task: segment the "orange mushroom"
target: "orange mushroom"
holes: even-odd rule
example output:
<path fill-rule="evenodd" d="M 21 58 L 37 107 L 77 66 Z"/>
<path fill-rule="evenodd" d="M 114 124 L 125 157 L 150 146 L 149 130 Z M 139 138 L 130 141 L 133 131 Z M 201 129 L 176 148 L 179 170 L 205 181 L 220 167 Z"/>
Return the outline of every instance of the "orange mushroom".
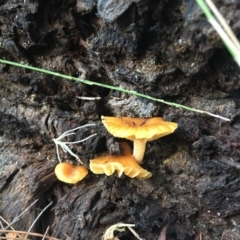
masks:
<path fill-rule="evenodd" d="M 83 166 L 75 166 L 69 163 L 65 162 L 64 163 L 60 163 L 56 165 L 55 169 L 55 173 L 58 179 L 63 182 L 67 183 L 74 184 L 82 180 L 88 173 L 88 169 Z"/>
<path fill-rule="evenodd" d="M 147 141 L 152 141 L 167 135 L 173 133 L 178 126 L 175 122 L 165 122 L 162 118 L 158 117 L 148 119 L 134 118 L 124 117 L 120 118 L 114 117 L 108 117 L 102 116 L 102 122 L 107 129 L 113 136 L 121 138 L 126 138 L 132 140 L 134 143 L 133 155 L 136 160 L 140 163 L 142 162 L 145 151 Z"/>
<path fill-rule="evenodd" d="M 25 239 L 26 234 L 20 234 L 16 232 L 17 233 L 13 232 L 9 232 L 4 235 L 6 235 L 6 239 L 11 240 L 17 239 L 21 240 Z"/>
<path fill-rule="evenodd" d="M 124 173 L 126 175 L 132 178 L 145 179 L 149 178 L 153 175 L 151 173 L 139 166 L 138 162 L 135 160 L 131 153 L 131 149 L 127 143 L 123 142 L 120 145 L 124 152 L 124 156 L 105 156 L 96 158 L 92 160 L 90 160 L 90 169 L 93 173 L 98 174 L 104 174 L 104 173 L 108 176 L 112 175 L 115 171 L 117 172 L 119 177 Z"/>

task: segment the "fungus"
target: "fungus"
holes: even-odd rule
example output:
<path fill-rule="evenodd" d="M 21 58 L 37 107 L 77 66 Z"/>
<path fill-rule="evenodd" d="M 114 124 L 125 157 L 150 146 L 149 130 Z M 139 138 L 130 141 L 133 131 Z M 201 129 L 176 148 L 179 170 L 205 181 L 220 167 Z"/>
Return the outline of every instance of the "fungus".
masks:
<path fill-rule="evenodd" d="M 6 237 L 6 239 L 11 240 L 18 239 L 20 240 L 27 239 L 25 238 L 26 234 L 20 234 L 16 232 L 7 232 L 9 233 L 5 233 Z"/>
<path fill-rule="evenodd" d="M 74 184 L 82 180 L 88 173 L 88 169 L 83 166 L 75 166 L 69 163 L 65 162 L 64 163 L 60 163 L 56 165 L 55 169 L 55 173 L 58 179 L 63 182 L 67 183 Z"/>
<path fill-rule="evenodd" d="M 149 178 L 153 175 L 151 173 L 139 166 L 138 162 L 135 160 L 131 153 L 131 149 L 127 143 L 123 142 L 120 145 L 124 152 L 124 156 L 104 156 L 96 158 L 92 160 L 90 160 L 90 170 L 95 174 L 104 174 L 104 173 L 108 176 L 112 175 L 115 171 L 117 172 L 119 177 L 124 173 L 126 175 L 132 178 L 145 179 Z"/>
<path fill-rule="evenodd" d="M 133 141 L 134 143 L 133 155 L 136 160 L 141 163 L 143 158 L 146 146 L 146 141 L 152 141 L 167 135 L 173 133 L 178 126 L 177 123 L 164 121 L 162 118 L 158 117 L 148 119 L 134 118 L 124 117 L 120 118 L 114 117 L 108 117 L 102 116 L 102 122 L 107 129 L 113 136 L 121 138 L 125 138 Z"/>
<path fill-rule="evenodd" d="M 71 151 L 71 149 L 66 145 L 69 144 L 76 144 L 87 140 L 92 137 L 96 135 L 96 133 L 89 136 L 81 140 L 73 142 L 62 142 L 61 140 L 66 137 L 71 135 L 75 134 L 74 131 L 79 130 L 79 129 L 91 126 L 95 126 L 95 124 L 88 124 L 81 126 L 67 131 L 62 134 L 57 138 L 52 139 L 54 142 L 56 146 L 56 150 L 58 159 L 61 164 L 61 160 L 60 158 L 58 146 L 60 146 L 64 152 L 67 152 L 73 156 L 81 163 L 82 163 L 79 157 Z"/>

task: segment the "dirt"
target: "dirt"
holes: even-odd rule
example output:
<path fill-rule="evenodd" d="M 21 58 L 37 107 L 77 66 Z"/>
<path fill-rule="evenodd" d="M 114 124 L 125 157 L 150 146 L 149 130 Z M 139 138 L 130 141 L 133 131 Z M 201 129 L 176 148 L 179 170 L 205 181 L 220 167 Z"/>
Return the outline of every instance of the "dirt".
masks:
<path fill-rule="evenodd" d="M 164 1 L 146 0 L 119 1 L 111 0 L 104 0 L 8 1 L 2 0 L 0 4 L 0 58 L 5 59 L 55 71 L 72 76 L 121 87 L 158 98 L 218 114 L 231 119 L 230 122 L 184 110 L 116 91 L 83 84 L 3 64 L 0 65 L 0 168 L 0 215 L 10 223 L 37 199 L 36 204 L 23 214 L 13 227 L 18 230 L 27 230 L 43 208 L 54 202 L 32 228 L 33 232 L 44 233 L 49 225 L 48 235 L 61 239 L 100 239 L 106 229 L 112 225 L 121 222 L 135 224 L 135 230 L 142 239 L 150 240 L 189 240 L 235 240 L 240 239 L 240 206 L 239 202 L 240 190 L 240 110 L 240 71 L 195 2 L 191 0 L 168 0 Z M 101 115 L 109 116 L 148 117 L 160 116 L 169 121 L 177 122 L 180 126 L 173 134 L 147 144 L 147 148 L 142 166 L 154 175 L 149 179 L 142 181 L 125 177 L 97 175 L 91 173 L 82 181 L 74 185 L 66 184 L 58 181 L 54 173 L 54 167 L 58 162 L 55 145 L 52 139 L 60 136 L 63 132 L 88 123 L 95 123 L 97 127 L 90 127 L 79 130 L 75 135 L 67 139 L 74 142 L 97 132 L 97 136 L 71 147 L 72 151 L 78 154 L 85 166 L 89 167 L 89 159 L 109 152 L 119 154 L 119 139 L 113 138 L 106 130 L 101 122 Z M 239 2 L 224 0 L 215 0 L 215 4 L 226 18 L 236 35 L 240 35 Z M 120 240 L 136 239 L 129 230 L 123 232 L 115 232 Z M 76 159 L 61 151 L 61 160 L 79 164 Z M 81 99 L 82 96 L 96 98 L 92 100 Z"/>

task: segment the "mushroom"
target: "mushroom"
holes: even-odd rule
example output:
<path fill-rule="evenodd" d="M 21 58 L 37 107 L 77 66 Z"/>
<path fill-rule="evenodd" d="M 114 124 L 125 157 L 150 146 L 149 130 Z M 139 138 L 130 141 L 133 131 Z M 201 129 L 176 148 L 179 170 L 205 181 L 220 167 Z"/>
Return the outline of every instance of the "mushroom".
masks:
<path fill-rule="evenodd" d="M 132 178 L 136 177 L 139 179 L 146 179 L 151 177 L 152 175 L 151 173 L 139 166 L 138 162 L 136 161 L 132 155 L 130 146 L 125 142 L 121 142 L 120 145 L 124 152 L 124 156 L 104 156 L 96 158 L 92 160 L 90 160 L 90 169 L 93 173 L 98 174 L 104 174 L 104 173 L 108 176 L 112 175 L 115 171 L 117 172 L 119 177 L 124 173 L 126 175 Z"/>
<path fill-rule="evenodd" d="M 83 166 L 75 166 L 67 162 L 63 162 L 56 165 L 55 169 L 55 173 L 58 179 L 63 182 L 67 183 L 74 184 L 82 180 L 88 173 L 88 169 Z"/>
<path fill-rule="evenodd" d="M 133 155 L 136 160 L 140 163 L 142 162 L 145 151 L 147 141 L 152 141 L 167 135 L 173 133 L 178 126 L 175 122 L 168 122 L 159 117 L 156 117 L 148 119 L 134 118 L 124 117 L 120 118 L 114 117 L 108 117 L 102 116 L 102 122 L 107 129 L 113 136 L 121 138 L 126 138 L 133 141 L 134 143 Z"/>
<path fill-rule="evenodd" d="M 20 239 L 25 239 L 26 235 L 27 234 L 20 234 L 16 232 L 18 231 L 14 232 L 10 232 L 6 233 L 5 232 L 6 238 L 3 239 L 13 240 L 16 239 L 22 240 Z"/>

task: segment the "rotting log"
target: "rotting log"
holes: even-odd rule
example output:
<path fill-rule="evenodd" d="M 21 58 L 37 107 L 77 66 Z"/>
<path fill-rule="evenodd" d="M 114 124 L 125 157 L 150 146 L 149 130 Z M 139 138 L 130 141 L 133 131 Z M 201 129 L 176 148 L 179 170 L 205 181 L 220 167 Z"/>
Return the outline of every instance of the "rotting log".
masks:
<path fill-rule="evenodd" d="M 52 200 L 52 205 L 38 221 L 33 230 L 42 234 L 50 226 L 49 235 L 63 239 L 68 236 L 74 239 L 100 239 L 107 227 L 120 222 L 132 223 L 136 225 L 135 229 L 142 238 L 155 240 L 167 225 L 166 239 L 193 239 L 203 235 L 205 239 L 218 240 L 234 234 L 239 235 L 239 203 L 239 141 L 240 71 L 193 0 L 177 1 L 173 0 L 165 1 L 144 0 L 136 1 L 122 1 L 122 6 L 117 6 L 119 1 L 103 0 L 96 1 L 66 0 L 33 1 L 0 1 L 0 57 L 106 84 L 117 86 L 233 118 L 230 124 L 211 117 L 199 115 L 126 94 L 98 87 L 88 86 L 1 64 L 0 72 L 0 215 L 10 222 L 26 209 L 36 199 L 40 199 L 12 226 L 18 230 L 27 230 L 42 209 Z M 96 123 L 97 127 L 79 131 L 67 140 L 74 141 L 97 132 L 97 137 L 81 144 L 72 146 L 72 150 L 79 155 L 86 167 L 93 156 L 113 152 L 119 155 L 118 140 L 108 134 L 100 122 L 100 115 L 142 117 L 163 116 L 166 120 L 178 122 L 179 128 L 174 134 L 148 144 L 143 166 L 154 175 L 151 179 L 144 181 L 114 176 L 109 177 L 90 174 L 81 182 L 73 186 L 58 182 L 53 171 L 57 161 L 55 146 L 52 140 L 64 132 L 87 123 Z M 215 0 L 215 2 L 237 35 L 239 35 L 239 2 Z M 116 233 L 120 239 L 135 239 L 130 232 Z M 78 164 L 76 160 L 61 151 L 61 159 Z M 79 99 L 78 97 L 101 97 L 92 101 Z M 234 227 L 231 222 L 237 223 Z"/>

